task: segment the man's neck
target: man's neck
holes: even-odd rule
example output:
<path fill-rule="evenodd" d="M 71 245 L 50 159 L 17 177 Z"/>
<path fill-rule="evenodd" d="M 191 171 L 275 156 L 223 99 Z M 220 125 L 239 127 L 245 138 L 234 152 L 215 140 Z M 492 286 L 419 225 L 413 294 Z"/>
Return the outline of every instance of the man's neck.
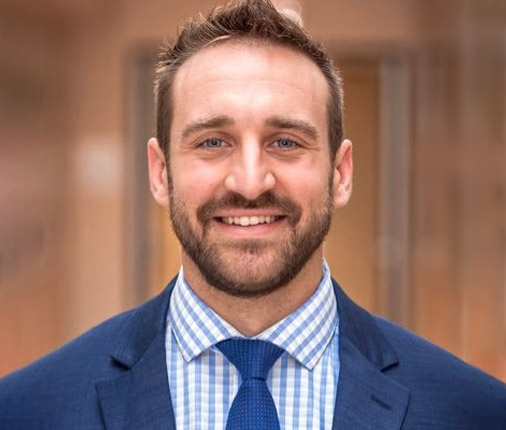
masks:
<path fill-rule="evenodd" d="M 286 285 L 269 294 L 260 297 L 244 298 L 230 295 L 208 284 L 195 264 L 188 256 L 183 254 L 183 268 L 187 282 L 198 297 L 208 306 L 222 318 L 236 328 L 239 332 L 248 337 L 255 336 L 283 319 L 305 303 L 316 290 L 322 277 L 323 267 L 323 259 L 322 252 L 317 251 L 306 264 L 296 277 Z"/>

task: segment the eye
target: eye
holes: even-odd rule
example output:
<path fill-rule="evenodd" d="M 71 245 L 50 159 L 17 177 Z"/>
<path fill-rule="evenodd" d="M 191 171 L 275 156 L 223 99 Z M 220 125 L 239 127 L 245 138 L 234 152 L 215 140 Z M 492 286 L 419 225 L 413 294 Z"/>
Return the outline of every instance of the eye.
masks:
<path fill-rule="evenodd" d="M 288 138 L 281 138 L 277 140 L 272 144 L 282 150 L 286 150 L 293 149 L 297 148 L 299 145 L 294 141 Z"/>
<path fill-rule="evenodd" d="M 207 148 L 211 149 L 216 148 L 220 148 L 224 146 L 224 141 L 221 139 L 213 137 L 212 137 L 203 141 L 198 145 L 205 148 Z"/>

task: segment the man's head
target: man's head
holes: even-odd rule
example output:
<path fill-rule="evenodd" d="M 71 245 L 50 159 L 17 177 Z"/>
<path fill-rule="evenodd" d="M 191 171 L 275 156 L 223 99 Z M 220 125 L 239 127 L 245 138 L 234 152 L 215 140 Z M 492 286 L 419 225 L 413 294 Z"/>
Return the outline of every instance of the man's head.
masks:
<path fill-rule="evenodd" d="M 231 2 L 223 7 L 214 9 L 207 17 L 201 15 L 188 21 L 183 27 L 176 42 L 162 52 L 156 72 L 155 90 L 156 108 L 157 138 L 165 155 L 169 155 L 169 140 L 173 109 L 172 89 L 175 76 L 180 67 L 191 57 L 203 49 L 227 41 L 245 41 L 284 46 L 299 52 L 306 56 L 317 65 L 327 82 L 329 90 L 327 105 L 328 113 L 328 139 L 333 159 L 343 138 L 343 108 L 341 79 L 333 64 L 331 59 L 321 45 L 315 41 L 294 21 L 276 10 L 269 0 L 240 0 Z"/>
<path fill-rule="evenodd" d="M 339 131 L 328 125 L 332 91 L 328 78 L 313 57 L 293 46 L 291 32 L 308 39 L 295 24 L 279 15 L 270 5 L 259 2 L 243 2 L 239 6 L 224 8 L 225 19 L 218 11 L 212 14 L 213 27 L 233 27 L 225 31 L 236 35 L 217 40 L 213 37 L 179 64 L 171 64 L 170 80 L 160 78 L 158 87 L 159 123 L 165 119 L 167 128 L 158 133 L 162 143 L 152 140 L 148 144 L 151 187 L 158 204 L 169 208 L 174 230 L 183 247 L 183 263 L 187 273 L 192 270 L 208 284 L 232 295 L 247 297 L 265 295 L 289 283 L 312 261 L 314 267 L 321 266 L 322 241 L 329 229 L 333 208 L 345 204 L 351 192 L 351 149 L 349 141 L 329 143 L 329 135 L 341 137 L 341 101 L 337 77 L 334 73 L 336 87 Z M 185 30 L 206 35 L 207 21 L 197 29 Z M 249 27 L 255 36 L 236 30 L 242 20 L 242 27 Z M 257 37 L 261 27 L 268 29 L 269 39 Z M 266 22 L 261 10 L 272 16 Z M 173 50 L 182 44 L 181 37 Z"/>

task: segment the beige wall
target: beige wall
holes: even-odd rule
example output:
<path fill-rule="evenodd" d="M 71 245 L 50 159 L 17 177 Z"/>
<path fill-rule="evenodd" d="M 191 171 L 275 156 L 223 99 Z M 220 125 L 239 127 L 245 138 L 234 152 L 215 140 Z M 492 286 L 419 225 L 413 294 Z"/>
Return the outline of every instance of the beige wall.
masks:
<path fill-rule="evenodd" d="M 37 254 L 15 254 L 17 268 L 0 276 L 0 324 L 1 374 L 26 363 L 134 303 L 129 276 L 129 250 L 133 243 L 128 214 L 131 195 L 130 166 L 131 147 L 145 142 L 133 142 L 130 121 L 133 108 L 129 90 L 132 55 L 159 43 L 161 37 L 174 37 L 176 25 L 184 17 L 208 8 L 212 1 L 116 0 L 108 2 L 48 0 L 43 8 L 25 0 L 0 0 L 0 16 L 12 25 L 0 27 L 9 37 L 0 60 L 0 81 L 6 89 L 13 87 L 4 70 L 32 83 L 39 98 L 29 99 L 19 110 L 8 104 L 10 131 L 3 127 L 0 133 L 0 169 L 2 206 L 0 216 L 19 198 L 23 203 L 22 209 L 8 209 L 10 219 L 17 219 L 19 214 L 35 214 L 35 219 L 27 218 L 22 226 L 40 225 L 45 239 Z M 454 23 L 462 9 L 456 2 L 421 2 L 417 0 L 323 0 L 316 2 L 302 1 L 305 24 L 316 36 L 327 39 L 337 59 L 342 59 L 347 86 L 347 134 L 355 141 L 357 162 L 355 194 L 349 207 L 338 213 L 326 251 L 332 266 L 350 295 L 372 310 L 380 310 L 376 243 L 378 218 L 379 146 L 379 60 L 383 54 L 398 53 L 413 57 L 421 45 L 447 42 L 448 33 L 459 32 Z M 466 355 L 465 339 L 477 346 L 470 358 L 499 376 L 506 377 L 501 367 L 504 357 L 504 322 L 500 319 L 505 305 L 503 280 L 495 267 L 489 296 L 474 289 L 462 299 L 458 278 L 463 273 L 449 270 L 451 250 L 442 246 L 438 270 L 426 271 L 422 244 L 413 244 L 412 282 L 415 288 L 412 327 L 461 355 Z M 173 239 L 153 241 L 154 262 L 146 290 L 154 294 L 178 267 Z M 169 234 L 164 213 L 150 212 L 152 237 Z M 462 336 L 466 315 L 473 314 L 473 302 L 479 301 L 481 312 L 472 318 L 473 331 L 480 329 L 472 337 Z M 439 237 L 452 236 L 452 207 L 446 210 Z M 419 176 L 425 184 L 412 199 L 431 200 L 430 177 Z M 485 345 L 479 344 L 479 334 L 498 326 L 497 336 L 488 339 Z M 0 234 L 6 235 L 11 229 L 1 217 Z M 490 319 L 480 317 L 489 308 L 495 309 Z M 3 248 L 0 255 L 13 255 L 11 248 Z M 446 310 L 446 324 L 438 323 Z M 26 241 L 21 235 L 14 243 Z M 422 157 L 416 163 L 422 169 Z"/>

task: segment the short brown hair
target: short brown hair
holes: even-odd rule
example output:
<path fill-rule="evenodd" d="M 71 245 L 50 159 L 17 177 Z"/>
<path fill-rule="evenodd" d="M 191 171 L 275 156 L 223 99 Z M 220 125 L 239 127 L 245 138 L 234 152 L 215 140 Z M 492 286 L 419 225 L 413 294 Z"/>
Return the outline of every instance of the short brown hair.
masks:
<path fill-rule="evenodd" d="M 214 8 L 207 16 L 200 15 L 187 21 L 181 30 L 176 42 L 163 50 L 156 71 L 155 90 L 157 137 L 165 156 L 169 155 L 169 140 L 172 117 L 172 104 L 171 89 L 176 73 L 184 62 L 193 55 L 213 43 L 225 40 L 251 40 L 289 47 L 305 55 L 316 64 L 323 74 L 329 86 L 330 99 L 328 105 L 328 136 L 331 156 L 333 160 L 343 138 L 343 112 L 341 79 L 330 58 L 323 47 L 309 36 L 306 31 L 291 19 L 278 12 L 269 0 L 239 0 L 230 2 L 223 6 Z"/>

